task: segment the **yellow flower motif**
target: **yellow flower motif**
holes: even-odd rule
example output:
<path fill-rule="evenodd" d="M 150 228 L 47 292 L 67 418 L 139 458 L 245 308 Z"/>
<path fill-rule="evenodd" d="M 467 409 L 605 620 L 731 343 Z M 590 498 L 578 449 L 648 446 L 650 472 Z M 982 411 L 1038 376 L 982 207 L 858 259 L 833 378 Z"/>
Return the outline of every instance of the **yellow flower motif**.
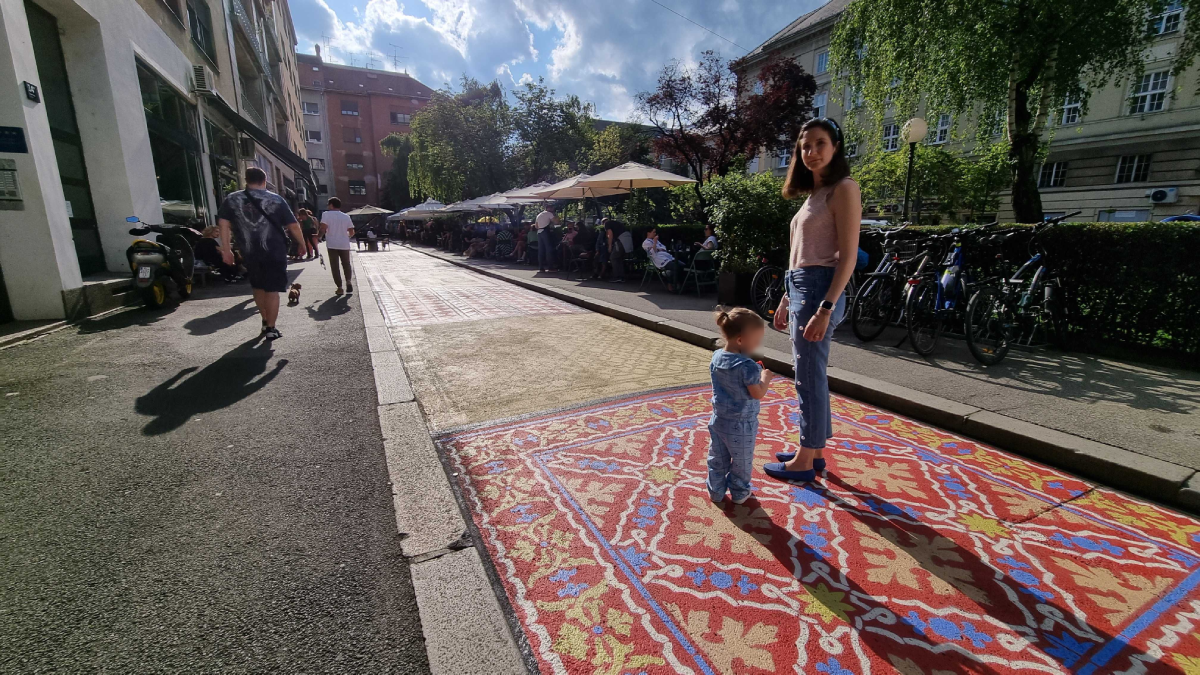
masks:
<path fill-rule="evenodd" d="M 997 520 L 977 513 L 972 513 L 958 517 L 959 522 L 973 531 L 981 533 L 993 538 L 1005 538 L 1011 536 L 1009 530 Z"/>
<path fill-rule="evenodd" d="M 645 475 L 648 480 L 660 484 L 674 483 L 677 478 L 677 471 L 666 467 L 652 467 L 646 471 Z"/>
<path fill-rule="evenodd" d="M 800 597 L 801 602 L 807 602 L 805 613 L 820 615 L 825 623 L 831 622 L 835 618 L 839 618 L 844 622 L 849 623 L 848 613 L 854 610 L 854 607 L 841 601 L 847 596 L 844 592 L 840 592 L 829 589 L 824 582 L 815 586 L 802 585 L 806 593 Z"/>
<path fill-rule="evenodd" d="M 1171 656 L 1182 669 L 1184 675 L 1200 675 L 1200 658 L 1178 655 Z"/>

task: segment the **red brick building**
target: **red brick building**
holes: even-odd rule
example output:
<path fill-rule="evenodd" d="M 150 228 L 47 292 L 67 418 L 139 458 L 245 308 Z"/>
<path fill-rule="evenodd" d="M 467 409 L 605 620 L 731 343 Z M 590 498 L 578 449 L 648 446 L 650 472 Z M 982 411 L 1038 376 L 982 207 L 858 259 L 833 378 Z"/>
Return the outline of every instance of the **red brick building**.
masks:
<path fill-rule="evenodd" d="M 334 195 L 342 199 L 344 211 L 369 204 L 378 206 L 382 200 L 381 190 L 393 160 L 382 153 L 379 142 L 393 132 L 408 133 L 411 116 L 428 103 L 434 90 L 405 74 L 322 62 L 319 55 L 297 54 L 297 68 L 302 92 L 308 153 L 318 184 L 318 209 L 323 209 L 325 199 Z"/>

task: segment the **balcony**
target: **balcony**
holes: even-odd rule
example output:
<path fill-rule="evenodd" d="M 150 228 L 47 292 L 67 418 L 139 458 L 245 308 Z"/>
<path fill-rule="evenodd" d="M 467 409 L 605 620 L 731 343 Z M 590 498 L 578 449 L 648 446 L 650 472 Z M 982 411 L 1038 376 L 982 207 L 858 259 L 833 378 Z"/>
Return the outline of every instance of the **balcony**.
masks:
<path fill-rule="evenodd" d="M 264 47 L 256 29 L 254 19 L 248 11 L 241 0 L 229 0 L 236 24 L 254 53 L 257 67 L 268 82 L 274 93 L 279 94 L 275 82 L 270 81 L 271 70 L 268 63 Z"/>

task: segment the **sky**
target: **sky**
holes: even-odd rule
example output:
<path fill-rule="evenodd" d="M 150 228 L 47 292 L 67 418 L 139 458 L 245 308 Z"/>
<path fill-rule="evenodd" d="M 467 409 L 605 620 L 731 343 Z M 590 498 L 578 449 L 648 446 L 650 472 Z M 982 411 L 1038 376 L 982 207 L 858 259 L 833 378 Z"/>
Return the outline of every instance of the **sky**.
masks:
<path fill-rule="evenodd" d="M 463 73 L 484 81 L 497 80 L 509 90 L 540 77 L 560 94 L 573 93 L 594 104 L 600 118 L 624 121 L 632 119 L 638 93 L 652 88 L 662 67 L 673 59 L 693 64 L 703 50 L 714 49 L 728 59 L 742 56 L 799 16 L 821 5 L 824 0 L 769 2 L 762 0 L 657 0 L 597 0 L 295 0 L 289 2 L 301 53 L 311 53 L 318 42 L 327 61 L 392 70 L 403 70 L 434 89 L 456 85 Z M 399 57 L 398 68 L 393 66 L 393 55 Z"/>

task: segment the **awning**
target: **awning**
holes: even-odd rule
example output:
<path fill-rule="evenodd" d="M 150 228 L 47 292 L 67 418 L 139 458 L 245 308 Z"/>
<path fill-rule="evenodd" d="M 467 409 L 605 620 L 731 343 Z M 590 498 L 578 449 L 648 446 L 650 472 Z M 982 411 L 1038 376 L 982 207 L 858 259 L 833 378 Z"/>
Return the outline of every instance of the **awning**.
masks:
<path fill-rule="evenodd" d="M 298 155 L 278 141 L 270 136 L 262 129 L 235 111 L 222 98 L 209 94 L 204 94 L 205 99 L 209 102 L 238 129 L 244 132 L 265 148 L 282 162 L 294 170 L 300 178 L 314 187 L 316 182 L 312 174 L 311 167 L 306 159 Z"/>

